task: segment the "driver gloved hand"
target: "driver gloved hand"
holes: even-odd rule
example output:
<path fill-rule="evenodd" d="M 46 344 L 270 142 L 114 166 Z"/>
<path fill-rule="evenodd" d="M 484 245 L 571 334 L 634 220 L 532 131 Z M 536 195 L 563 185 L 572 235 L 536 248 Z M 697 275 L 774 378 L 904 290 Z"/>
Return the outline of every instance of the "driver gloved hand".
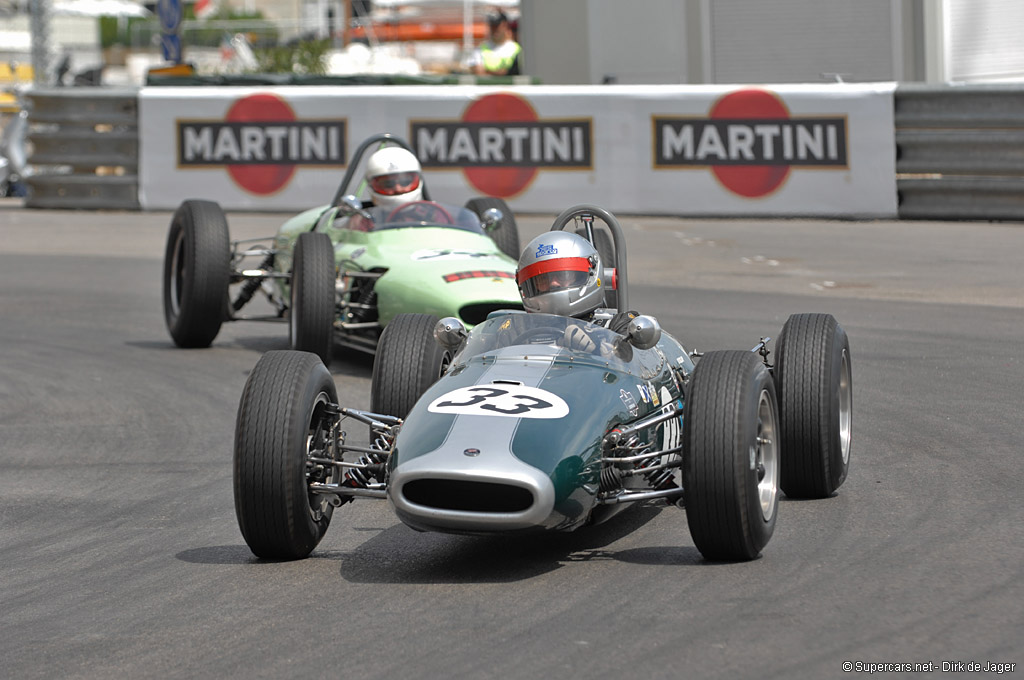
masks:
<path fill-rule="evenodd" d="M 563 335 L 564 346 L 570 349 L 587 352 L 592 352 L 596 349 L 596 345 L 584 329 L 575 325 L 569 325 L 566 329 Z"/>
<path fill-rule="evenodd" d="M 634 311 L 617 312 L 608 323 L 608 328 L 617 333 L 624 335 L 626 334 L 631 320 L 639 316 L 639 312 Z"/>

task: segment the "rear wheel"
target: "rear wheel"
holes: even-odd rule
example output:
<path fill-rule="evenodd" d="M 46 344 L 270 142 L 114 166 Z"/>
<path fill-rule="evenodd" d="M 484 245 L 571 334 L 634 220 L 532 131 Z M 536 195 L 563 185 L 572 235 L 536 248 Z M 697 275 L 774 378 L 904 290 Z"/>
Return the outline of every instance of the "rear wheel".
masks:
<path fill-rule="evenodd" d="M 778 386 L 783 447 L 781 486 L 786 495 L 795 498 L 824 498 L 832 495 L 846 479 L 849 466 L 852 431 L 852 379 L 849 340 L 843 327 L 830 314 L 800 314 L 790 316 L 783 328 L 777 343 L 776 381 Z"/>
<path fill-rule="evenodd" d="M 217 203 L 201 200 L 189 200 L 182 203 L 173 216 L 166 247 L 163 274 L 163 296 L 165 323 L 176 346 L 189 348 L 209 347 L 227 316 L 228 293 L 230 274 L 230 248 L 228 228 L 225 216 Z"/>
<path fill-rule="evenodd" d="M 371 390 L 371 408 L 373 412 L 405 418 L 419 398 L 444 372 L 451 360 L 451 354 L 434 340 L 433 333 L 438 317 L 425 314 L 398 314 L 384 329 L 378 345 L 373 368 Z"/>
<path fill-rule="evenodd" d="M 779 457 L 778 408 L 773 380 L 755 353 L 741 351 L 708 352 L 696 365 L 684 411 L 683 472 L 684 497 L 688 524 L 695 545 L 705 558 L 711 560 L 749 560 L 758 556 L 773 534 L 778 507 Z"/>
<path fill-rule="evenodd" d="M 336 312 L 335 295 L 335 264 L 333 247 L 329 237 L 322 233 L 304 233 L 299 236 L 295 247 L 291 283 L 291 303 L 289 319 L 290 343 L 293 350 L 311 352 L 319 356 L 326 365 L 330 365 L 333 337 L 333 324 Z"/>
<path fill-rule="evenodd" d="M 465 207 L 481 218 L 486 210 L 496 208 L 502 212 L 503 217 L 498 228 L 488 234 L 502 252 L 518 262 L 521 253 L 521 249 L 517 225 L 512 211 L 503 199 L 492 197 L 478 197 L 468 200 Z"/>
<path fill-rule="evenodd" d="M 236 515 L 244 539 L 256 557 L 277 559 L 299 559 L 307 556 L 321 540 L 330 522 L 333 507 L 324 496 L 309 493 L 309 482 L 334 482 L 340 473 L 332 466 L 320 466 L 310 461 L 309 457 L 327 457 L 331 451 L 332 417 L 328 412 L 337 399 L 334 381 L 322 362 L 314 354 L 292 351 L 272 351 L 263 355 L 248 378 L 239 407 L 236 425 L 234 457 L 234 491 Z"/>

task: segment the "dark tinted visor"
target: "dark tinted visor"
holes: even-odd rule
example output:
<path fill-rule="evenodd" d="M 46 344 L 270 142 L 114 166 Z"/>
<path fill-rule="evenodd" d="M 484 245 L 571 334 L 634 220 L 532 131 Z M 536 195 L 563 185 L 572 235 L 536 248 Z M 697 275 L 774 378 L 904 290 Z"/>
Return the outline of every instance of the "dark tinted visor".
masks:
<path fill-rule="evenodd" d="M 555 271 L 538 274 L 523 282 L 522 286 L 526 296 L 531 296 L 555 291 L 583 286 L 587 281 L 589 275 L 587 271 Z"/>

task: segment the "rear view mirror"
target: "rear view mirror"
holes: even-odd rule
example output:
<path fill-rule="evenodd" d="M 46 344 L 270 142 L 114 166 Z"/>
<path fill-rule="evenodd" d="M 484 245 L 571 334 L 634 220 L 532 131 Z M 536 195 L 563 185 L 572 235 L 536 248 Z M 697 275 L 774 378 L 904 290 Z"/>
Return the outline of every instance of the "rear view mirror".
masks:
<path fill-rule="evenodd" d="M 433 332 L 435 340 L 439 345 L 450 351 L 454 352 L 462 343 L 468 334 L 466 327 L 460 320 L 454 317 L 445 317 L 437 322 Z"/>
<path fill-rule="evenodd" d="M 357 196 L 351 194 L 342 197 L 339 207 L 340 214 L 345 217 L 349 217 L 358 214 L 368 219 L 372 219 L 368 211 L 364 210 L 362 202 Z"/>
<path fill-rule="evenodd" d="M 504 216 L 500 209 L 494 208 L 490 208 L 485 211 L 481 217 L 481 222 L 485 231 L 490 232 L 501 226 Z"/>
<path fill-rule="evenodd" d="M 630 321 L 627 332 L 627 336 L 631 344 L 638 349 L 645 350 L 654 347 L 660 339 L 662 331 L 658 322 L 654 317 L 644 315 L 640 315 Z"/>

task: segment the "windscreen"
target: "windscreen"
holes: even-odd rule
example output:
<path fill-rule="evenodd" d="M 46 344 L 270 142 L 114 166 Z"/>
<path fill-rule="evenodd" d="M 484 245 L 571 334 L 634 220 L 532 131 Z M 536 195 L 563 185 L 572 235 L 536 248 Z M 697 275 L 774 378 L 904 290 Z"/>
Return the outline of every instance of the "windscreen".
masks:
<path fill-rule="evenodd" d="M 369 209 L 373 224 L 372 231 L 387 229 L 433 226 L 449 227 L 479 233 L 484 233 L 477 215 L 466 208 L 430 201 L 416 201 L 397 206 L 376 206 Z"/>
<path fill-rule="evenodd" d="M 576 318 L 536 313 L 513 313 L 506 315 L 493 317 L 474 327 L 461 350 L 455 358 L 455 363 L 463 363 L 477 356 L 499 354 L 499 358 L 513 358 L 520 359 L 531 354 L 531 348 L 545 347 L 542 354 L 550 356 L 553 348 L 568 359 L 601 365 L 628 372 L 634 360 L 634 350 L 624 336 L 597 325 Z M 516 351 L 504 351 L 514 347 Z"/>

